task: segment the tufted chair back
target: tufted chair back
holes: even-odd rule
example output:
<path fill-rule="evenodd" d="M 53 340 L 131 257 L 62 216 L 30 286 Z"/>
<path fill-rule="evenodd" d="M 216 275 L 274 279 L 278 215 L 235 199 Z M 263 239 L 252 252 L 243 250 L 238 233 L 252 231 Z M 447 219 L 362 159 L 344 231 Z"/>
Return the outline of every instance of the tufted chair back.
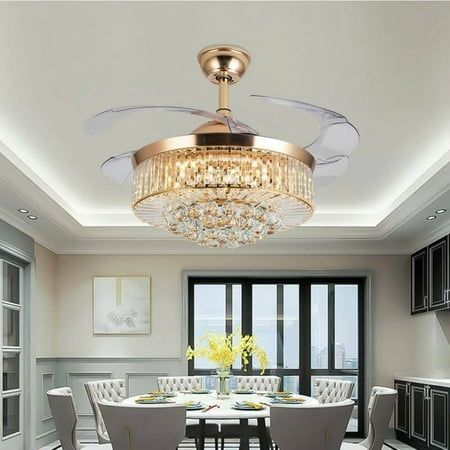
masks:
<path fill-rule="evenodd" d="M 354 384 L 353 382 L 345 380 L 325 379 L 315 379 L 315 391 L 314 396 L 321 404 L 328 403 L 334 403 L 341 402 L 347 399 L 350 399 Z"/>
<path fill-rule="evenodd" d="M 272 405 L 270 409 L 270 433 L 274 441 L 281 450 L 296 450 L 300 449 L 315 450 L 339 450 L 345 435 L 347 425 L 351 415 L 354 404 L 352 400 L 348 400 L 338 403 L 332 403 L 321 405 L 307 405 L 300 407 L 284 406 Z"/>
<path fill-rule="evenodd" d="M 280 377 L 276 376 L 236 376 L 237 384 L 237 389 L 245 389 L 258 391 L 271 392 L 275 392 L 279 390 L 280 382 Z"/>
<path fill-rule="evenodd" d="M 58 434 L 61 445 L 63 450 L 77 450 L 80 448 L 76 438 L 76 431 L 77 417 L 71 389 L 68 387 L 59 388 L 50 390 L 47 393 L 50 408 L 55 422 L 55 426 Z"/>
<path fill-rule="evenodd" d="M 184 437 L 186 426 L 186 409 L 184 405 L 174 405 L 152 406 L 141 408 L 102 401 L 98 403 L 105 420 L 114 450 L 175 450 Z"/>
<path fill-rule="evenodd" d="M 181 377 L 158 377 L 158 387 L 161 392 L 168 392 L 191 391 L 197 389 L 202 389 L 203 385 L 204 377 L 202 376 L 183 376 Z"/>
<path fill-rule="evenodd" d="M 369 432 L 367 438 L 359 444 L 370 450 L 381 450 L 383 446 L 384 441 L 389 425 L 397 393 L 396 390 L 390 388 L 374 386 L 371 391 L 371 394 L 368 405 L 369 419 Z"/>
<path fill-rule="evenodd" d="M 99 442 L 100 444 L 109 443 L 109 437 L 98 404 L 99 401 L 104 400 L 116 403 L 120 403 L 126 397 L 125 384 L 124 380 L 120 379 L 109 379 L 103 380 L 86 382 L 84 385 L 93 411 L 96 424 L 96 430 Z"/>

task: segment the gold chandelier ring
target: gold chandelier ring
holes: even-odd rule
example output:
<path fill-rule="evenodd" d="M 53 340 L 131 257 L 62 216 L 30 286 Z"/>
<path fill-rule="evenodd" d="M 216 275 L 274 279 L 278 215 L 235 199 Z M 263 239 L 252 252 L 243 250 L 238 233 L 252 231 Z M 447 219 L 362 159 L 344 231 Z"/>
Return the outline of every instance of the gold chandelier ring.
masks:
<path fill-rule="evenodd" d="M 135 160 L 137 165 L 150 158 L 156 155 L 167 152 L 191 148 L 206 147 L 229 147 L 254 148 L 260 150 L 282 154 L 296 159 L 301 161 L 313 171 L 315 166 L 315 159 L 308 151 L 298 145 L 277 139 L 255 135 L 234 133 L 206 133 L 202 134 L 196 134 L 173 137 L 157 141 L 147 145 L 138 150 L 134 155 Z"/>

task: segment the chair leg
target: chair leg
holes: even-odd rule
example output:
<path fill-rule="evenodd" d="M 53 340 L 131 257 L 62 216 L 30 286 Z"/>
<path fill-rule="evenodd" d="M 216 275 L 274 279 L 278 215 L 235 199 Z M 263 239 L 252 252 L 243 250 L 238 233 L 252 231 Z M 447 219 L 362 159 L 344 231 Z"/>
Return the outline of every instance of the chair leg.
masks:
<path fill-rule="evenodd" d="M 224 450 L 224 441 L 225 441 L 224 437 L 221 437 L 221 450 Z"/>
<path fill-rule="evenodd" d="M 215 443 L 215 450 L 218 450 L 218 439 L 217 435 L 214 439 Z"/>

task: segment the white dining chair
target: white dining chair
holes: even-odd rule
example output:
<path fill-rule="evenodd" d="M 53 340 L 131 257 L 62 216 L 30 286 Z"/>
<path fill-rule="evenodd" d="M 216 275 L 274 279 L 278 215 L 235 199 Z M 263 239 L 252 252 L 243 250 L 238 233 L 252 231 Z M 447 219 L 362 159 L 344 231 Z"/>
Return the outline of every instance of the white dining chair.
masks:
<path fill-rule="evenodd" d="M 100 401 L 99 406 L 114 450 L 175 450 L 185 435 L 186 409 L 183 405 L 169 405 L 148 407 L 144 408 L 133 406 L 126 406 L 112 402 Z"/>
<path fill-rule="evenodd" d="M 344 442 L 341 447 L 341 450 L 381 450 L 387 433 L 397 394 L 396 390 L 389 388 L 376 386 L 371 389 L 371 394 L 368 405 L 369 423 L 369 430 L 367 438 L 359 443 L 350 443 Z"/>
<path fill-rule="evenodd" d="M 97 434 L 99 443 L 109 443 L 109 438 L 100 410 L 97 403 L 102 400 L 118 403 L 122 402 L 126 397 L 125 381 L 122 379 L 106 379 L 104 380 L 97 380 L 84 383 L 87 394 L 94 416 Z"/>
<path fill-rule="evenodd" d="M 70 387 L 63 387 L 50 390 L 47 392 L 47 396 L 50 408 L 55 424 L 61 446 L 63 450 L 112 450 L 112 446 L 109 444 L 94 444 L 82 445 L 78 442 L 76 433 L 77 417 L 75 406 L 71 389 Z"/>
<path fill-rule="evenodd" d="M 350 399 L 343 402 L 322 404 L 315 406 L 304 406 L 298 407 L 273 405 L 270 410 L 271 432 L 272 438 L 279 448 L 283 450 L 339 450 L 344 437 L 354 404 Z"/>
<path fill-rule="evenodd" d="M 322 378 L 316 378 L 314 384 L 313 397 L 318 400 L 321 404 L 328 403 L 334 403 L 341 402 L 347 399 L 350 399 L 354 386 L 354 382 L 347 380 L 330 379 Z"/>
<path fill-rule="evenodd" d="M 275 392 L 279 390 L 280 383 L 281 379 L 277 376 L 262 376 L 264 375 L 256 376 L 250 375 L 248 376 L 236 376 L 236 381 L 237 389 L 241 389 L 257 391 L 264 392 Z"/>
<path fill-rule="evenodd" d="M 236 376 L 236 385 L 237 389 L 257 391 L 260 392 L 275 392 L 279 390 L 281 378 L 277 376 L 247 375 L 249 376 Z M 241 435 L 241 427 L 238 421 L 225 421 L 221 423 L 220 431 L 221 441 L 221 450 L 224 450 L 225 439 L 240 437 Z M 249 422 L 248 429 L 249 437 L 254 438 L 259 437 L 259 432 L 257 424 L 255 420 L 250 420 Z M 270 442 L 271 442 L 270 435 L 269 424 L 267 420 L 266 424 Z"/>
<path fill-rule="evenodd" d="M 158 387 L 161 392 L 171 392 L 190 391 L 198 389 L 203 389 L 205 376 L 167 376 L 165 377 L 158 377 L 157 381 L 158 383 Z"/>
<path fill-rule="evenodd" d="M 177 392 L 190 391 L 203 388 L 205 377 L 203 376 L 171 376 L 169 377 L 158 377 L 158 387 L 161 392 L 171 393 L 172 392 Z M 198 440 L 200 436 L 200 428 L 198 420 L 188 419 L 187 421 L 185 434 L 187 438 L 194 439 L 197 447 Z M 219 425 L 215 423 L 205 423 L 204 428 L 204 437 L 214 439 L 215 446 L 215 450 L 218 450 Z"/>

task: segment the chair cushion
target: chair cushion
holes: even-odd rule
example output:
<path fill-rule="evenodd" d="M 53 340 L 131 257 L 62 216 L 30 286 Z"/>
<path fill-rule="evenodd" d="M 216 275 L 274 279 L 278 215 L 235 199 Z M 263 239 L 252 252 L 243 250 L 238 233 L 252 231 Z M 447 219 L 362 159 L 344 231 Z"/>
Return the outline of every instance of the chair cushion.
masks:
<path fill-rule="evenodd" d="M 84 450 L 113 450 L 111 444 L 88 444 L 87 445 L 83 445 L 79 448 L 81 449 Z"/>
<path fill-rule="evenodd" d="M 341 450 L 367 450 L 365 447 L 357 443 L 343 442 L 342 443 L 340 449 Z"/>

